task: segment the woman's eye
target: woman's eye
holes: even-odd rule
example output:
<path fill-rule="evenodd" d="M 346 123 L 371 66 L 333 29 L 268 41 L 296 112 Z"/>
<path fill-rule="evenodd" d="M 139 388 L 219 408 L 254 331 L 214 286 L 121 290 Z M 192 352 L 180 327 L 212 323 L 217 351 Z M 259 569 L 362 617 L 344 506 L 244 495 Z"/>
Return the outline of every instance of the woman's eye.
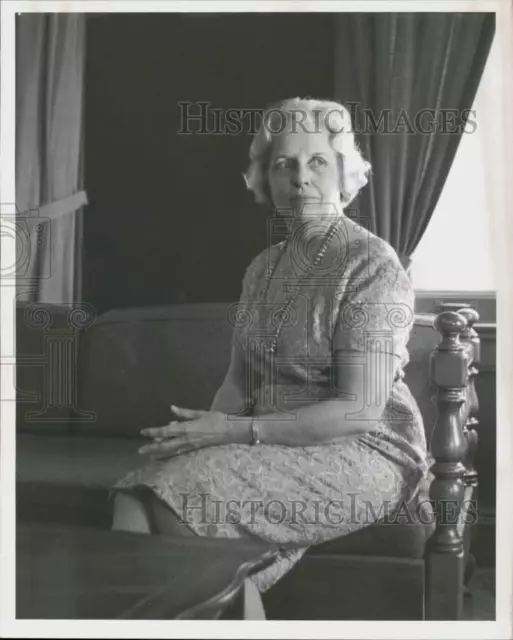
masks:
<path fill-rule="evenodd" d="M 327 163 L 325 159 L 319 156 L 316 156 L 311 159 L 310 164 L 315 167 L 327 166 L 326 165 Z"/>

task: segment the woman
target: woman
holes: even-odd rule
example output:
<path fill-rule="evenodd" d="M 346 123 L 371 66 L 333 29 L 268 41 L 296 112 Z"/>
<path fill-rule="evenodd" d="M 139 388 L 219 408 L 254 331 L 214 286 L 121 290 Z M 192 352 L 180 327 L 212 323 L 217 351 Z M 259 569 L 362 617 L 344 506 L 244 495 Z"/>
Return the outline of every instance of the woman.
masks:
<path fill-rule="evenodd" d="M 275 208 L 277 221 L 288 228 L 284 241 L 269 246 L 252 261 L 244 275 L 241 299 L 233 311 L 233 339 L 230 367 L 209 411 L 172 407 L 177 419 L 164 427 L 142 431 L 154 441 L 140 450 L 155 459 L 115 484 L 114 528 L 169 533 L 177 535 L 255 536 L 285 545 L 282 559 L 253 578 L 259 590 L 264 591 L 296 563 L 309 546 L 344 535 L 371 523 L 373 516 L 412 504 L 428 471 L 424 430 L 418 408 L 401 376 L 408 357 L 406 347 L 413 320 L 413 293 L 411 283 L 392 247 L 345 216 L 344 210 L 366 183 L 370 167 L 356 147 L 348 111 L 338 103 L 296 98 L 284 101 L 264 113 L 262 126 L 252 142 L 246 182 L 258 202 Z"/>

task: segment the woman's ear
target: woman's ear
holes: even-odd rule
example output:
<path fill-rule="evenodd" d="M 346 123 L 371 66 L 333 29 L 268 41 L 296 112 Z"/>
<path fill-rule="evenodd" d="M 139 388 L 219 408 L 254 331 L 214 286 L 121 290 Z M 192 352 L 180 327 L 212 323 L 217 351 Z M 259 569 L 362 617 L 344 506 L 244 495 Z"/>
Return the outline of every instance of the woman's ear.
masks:
<path fill-rule="evenodd" d="M 339 153 L 337 153 L 337 161 L 339 180 L 339 188 L 341 203 L 345 206 L 347 203 L 346 183 L 345 178 L 345 170 L 343 156 Z"/>
<path fill-rule="evenodd" d="M 273 201 L 271 192 L 269 182 L 266 176 L 267 175 L 265 175 L 263 183 L 263 193 L 266 199 L 266 203 L 265 204 L 272 208 L 273 206 Z"/>
<path fill-rule="evenodd" d="M 271 208 L 275 207 L 274 206 L 273 200 L 270 187 L 269 178 L 269 170 L 271 162 L 272 143 L 268 148 L 262 161 L 261 167 L 262 185 L 262 191 L 264 196 L 266 200 L 265 204 Z"/>

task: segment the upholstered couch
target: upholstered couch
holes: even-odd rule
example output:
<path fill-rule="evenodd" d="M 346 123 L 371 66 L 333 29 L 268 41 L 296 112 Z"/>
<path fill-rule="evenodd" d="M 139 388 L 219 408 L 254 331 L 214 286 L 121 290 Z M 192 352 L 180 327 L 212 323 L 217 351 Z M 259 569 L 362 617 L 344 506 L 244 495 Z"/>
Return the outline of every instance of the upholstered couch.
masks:
<path fill-rule="evenodd" d="M 87 304 L 81 308 L 55 305 L 19 305 L 17 309 L 17 515 L 20 520 L 70 523 L 107 529 L 112 524 L 107 489 L 117 478 L 145 462 L 137 452 L 141 428 L 165 424 L 170 418 L 169 404 L 207 409 L 228 368 L 232 327 L 226 318 L 229 303 L 172 305 L 156 308 L 113 310 L 96 317 Z M 374 589 L 391 575 L 398 577 L 397 565 L 404 567 L 400 586 L 390 590 L 388 596 L 380 595 L 371 617 L 384 618 L 422 618 L 423 569 L 421 565 L 428 531 L 423 525 L 406 527 L 400 536 L 396 527 L 373 525 L 362 531 L 309 551 L 288 581 L 270 590 L 265 600 L 270 617 L 289 617 L 294 607 L 303 607 L 304 617 L 328 617 L 326 604 L 330 599 L 341 603 L 339 617 L 366 617 L 370 610 L 367 601 Z M 436 409 L 430 397 L 428 356 L 441 338 L 432 326 L 433 316 L 417 316 L 409 344 L 410 362 L 406 369 L 406 380 L 419 403 L 428 431 L 434 424 Z M 337 584 L 328 581 L 322 567 L 330 565 L 338 554 L 357 561 L 348 563 Z M 312 610 L 307 612 L 293 584 L 301 585 L 307 580 L 312 589 Z M 361 566 L 370 556 L 383 559 L 367 576 Z M 344 609 L 343 603 L 351 601 L 351 607 Z"/>

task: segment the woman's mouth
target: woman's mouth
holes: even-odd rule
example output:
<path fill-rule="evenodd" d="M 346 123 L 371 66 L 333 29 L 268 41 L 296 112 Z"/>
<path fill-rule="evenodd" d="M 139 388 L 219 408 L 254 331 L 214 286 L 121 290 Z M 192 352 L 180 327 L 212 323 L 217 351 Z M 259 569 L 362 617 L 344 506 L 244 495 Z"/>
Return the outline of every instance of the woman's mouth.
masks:
<path fill-rule="evenodd" d="M 297 194 L 290 197 L 291 202 L 296 203 L 302 203 L 319 202 L 319 198 L 315 196 Z"/>

